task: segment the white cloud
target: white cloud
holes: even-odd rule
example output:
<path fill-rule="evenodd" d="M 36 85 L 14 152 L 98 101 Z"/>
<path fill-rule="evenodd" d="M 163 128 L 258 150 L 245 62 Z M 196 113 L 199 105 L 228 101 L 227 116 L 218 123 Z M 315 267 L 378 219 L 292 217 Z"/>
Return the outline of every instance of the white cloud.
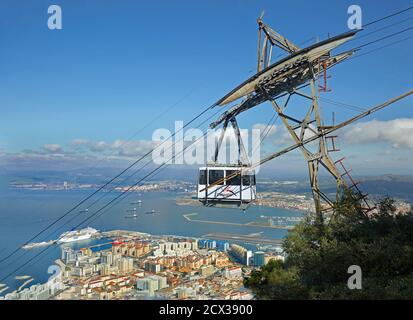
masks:
<path fill-rule="evenodd" d="M 0 148 L 0 163 L 10 167 L 30 167 L 34 168 L 47 167 L 64 167 L 71 166 L 75 167 L 88 166 L 92 163 L 104 160 L 107 165 L 122 165 L 131 158 L 135 158 L 143 155 L 154 148 L 159 142 L 148 140 L 137 140 L 133 141 L 117 140 L 112 143 L 104 141 L 93 141 L 86 139 L 75 139 L 64 147 L 59 144 L 52 143 L 43 145 L 35 149 L 26 149 L 15 152 L 9 152 Z"/>
<path fill-rule="evenodd" d="M 261 136 L 266 135 L 266 139 L 271 137 L 274 139 L 271 139 L 273 145 L 291 145 L 296 144 L 290 133 L 283 124 L 277 125 L 271 125 L 267 127 L 268 124 L 258 123 L 253 125 L 253 129 L 257 129 L 261 130 Z M 307 139 L 313 136 L 314 134 L 310 129 L 306 129 L 304 133 L 304 139 Z M 301 130 L 301 128 L 294 130 L 299 137 Z M 310 123 L 309 127 L 314 130 L 316 130 L 314 126 Z M 312 146 L 312 143 L 308 144 Z"/>
<path fill-rule="evenodd" d="M 362 144 L 386 142 L 391 144 L 395 148 L 413 148 L 413 118 L 401 118 L 392 120 L 384 121 L 374 120 L 355 124 L 343 129 L 343 141 L 352 144 Z M 290 134 L 283 125 L 272 127 L 268 136 L 273 136 L 273 144 L 278 145 L 288 145 L 295 144 Z M 310 130 L 305 131 L 304 139 L 309 138 L 315 134 Z M 256 124 L 254 127 L 262 130 L 267 126 L 264 124 Z M 316 141 L 307 145 L 309 146 L 316 145 Z M 299 136 L 300 129 L 296 130 L 296 132 Z M 311 128 L 315 130 L 314 126 L 310 125 Z M 340 142 L 340 137 L 337 141 Z"/>
<path fill-rule="evenodd" d="M 140 140 L 130 141 L 120 140 L 116 140 L 111 146 L 112 150 L 116 151 L 119 156 L 127 156 L 125 157 L 137 156 L 142 155 L 148 152 L 156 146 L 159 142 L 152 141 L 148 140 Z"/>
<path fill-rule="evenodd" d="M 384 121 L 374 120 L 366 122 L 354 124 L 346 129 L 344 135 L 344 139 L 349 143 L 358 144 L 388 142 L 395 148 L 413 148 L 413 118 L 401 118 L 399 119 Z"/>
<path fill-rule="evenodd" d="M 267 135 L 267 137 L 271 136 L 275 134 L 280 130 L 279 126 L 273 124 L 268 126 L 267 124 L 261 123 L 255 123 L 252 128 L 260 131 L 261 136 L 266 135 Z"/>
<path fill-rule="evenodd" d="M 62 153 L 63 151 L 62 147 L 58 144 L 44 144 L 41 149 L 45 152 L 48 153 L 56 154 L 58 153 Z"/>
<path fill-rule="evenodd" d="M 72 139 L 71 146 L 75 147 L 79 146 L 86 145 L 89 143 L 89 140 L 85 139 L 74 139 L 73 141 Z"/>
<path fill-rule="evenodd" d="M 104 155 L 119 157 L 132 157 L 142 155 L 146 153 L 155 147 L 159 142 L 148 140 L 135 140 L 129 141 L 120 139 L 116 140 L 112 143 L 104 141 L 93 141 L 86 139 L 79 138 L 72 141 L 70 145 L 73 149 L 79 153 L 83 150 L 92 154 L 98 153 L 102 153 Z"/>
<path fill-rule="evenodd" d="M 82 148 L 86 148 L 88 151 L 93 152 L 102 152 L 108 149 L 110 145 L 106 142 L 104 141 L 92 141 L 85 139 L 75 139 L 70 143 L 71 147 L 77 150 L 81 150 Z"/>
<path fill-rule="evenodd" d="M 89 147 L 90 151 L 95 152 L 101 152 L 105 150 L 109 147 L 109 144 L 107 142 L 103 141 L 97 141 L 99 142 L 94 142 L 89 145 Z"/>
<path fill-rule="evenodd" d="M 119 157 L 132 157 L 142 155 L 146 153 L 155 147 L 159 142 L 148 140 L 133 140 L 129 141 L 120 139 L 116 140 L 112 143 L 105 141 L 93 141 L 86 139 L 79 138 L 74 140 L 69 145 L 78 152 L 82 150 L 93 154 L 96 153 L 101 153 L 104 155 Z"/>

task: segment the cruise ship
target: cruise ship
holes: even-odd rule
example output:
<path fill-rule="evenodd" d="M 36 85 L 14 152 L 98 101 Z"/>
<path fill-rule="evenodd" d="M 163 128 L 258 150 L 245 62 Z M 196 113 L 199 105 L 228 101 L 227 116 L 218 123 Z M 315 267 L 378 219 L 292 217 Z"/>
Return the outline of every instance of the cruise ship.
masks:
<path fill-rule="evenodd" d="M 78 230 L 68 231 L 64 233 L 58 238 L 57 242 L 60 243 L 65 243 L 79 241 L 88 239 L 98 232 L 96 229 L 89 227 L 86 228 Z"/>

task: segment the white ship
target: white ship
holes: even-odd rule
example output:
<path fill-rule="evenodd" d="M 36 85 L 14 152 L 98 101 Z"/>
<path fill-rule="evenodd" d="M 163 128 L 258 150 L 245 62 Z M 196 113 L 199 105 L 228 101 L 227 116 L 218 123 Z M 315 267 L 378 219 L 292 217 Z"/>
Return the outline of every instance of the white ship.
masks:
<path fill-rule="evenodd" d="M 47 241 L 36 243 L 29 243 L 21 247 L 24 248 L 22 249 L 28 250 L 33 248 L 47 246 L 51 245 L 55 243 L 55 241 L 51 240 L 46 242 Z"/>
<path fill-rule="evenodd" d="M 64 233 L 58 238 L 57 242 L 60 243 L 65 243 L 79 241 L 88 239 L 98 232 L 96 229 L 89 227 L 86 228 L 78 230 L 68 231 Z"/>

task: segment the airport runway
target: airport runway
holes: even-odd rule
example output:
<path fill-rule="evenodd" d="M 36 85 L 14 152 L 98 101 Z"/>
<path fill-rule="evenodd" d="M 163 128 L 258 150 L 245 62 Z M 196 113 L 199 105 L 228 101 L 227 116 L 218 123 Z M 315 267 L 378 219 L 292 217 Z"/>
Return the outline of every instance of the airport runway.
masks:
<path fill-rule="evenodd" d="M 205 235 L 203 235 L 203 239 L 204 238 L 229 241 L 243 241 L 256 244 L 262 244 L 279 245 L 281 244 L 283 240 L 279 239 L 264 238 L 245 235 L 240 234 L 222 233 L 209 233 Z"/>
<path fill-rule="evenodd" d="M 193 222 L 205 223 L 212 224 L 231 225 L 238 226 L 252 227 L 259 228 L 284 229 L 288 230 L 294 228 L 291 226 L 271 225 L 260 224 L 260 223 L 253 221 L 246 223 L 227 222 L 225 221 L 206 220 L 194 219 L 190 217 L 193 216 L 198 215 L 198 213 L 189 213 L 187 214 L 183 214 L 183 217 L 187 220 Z"/>

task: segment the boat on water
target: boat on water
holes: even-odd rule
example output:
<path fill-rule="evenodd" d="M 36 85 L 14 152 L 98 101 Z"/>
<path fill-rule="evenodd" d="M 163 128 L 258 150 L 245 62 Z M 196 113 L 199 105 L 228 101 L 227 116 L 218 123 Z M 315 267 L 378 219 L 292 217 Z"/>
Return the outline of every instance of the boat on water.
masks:
<path fill-rule="evenodd" d="M 18 280 L 25 280 L 31 278 L 31 276 L 27 275 L 24 275 L 20 276 L 16 276 L 15 279 Z"/>
<path fill-rule="evenodd" d="M 26 281 L 20 286 L 19 287 L 17 290 L 18 291 L 20 291 L 30 283 L 34 281 L 34 280 L 35 279 L 31 278 Z"/>
<path fill-rule="evenodd" d="M 4 287 L 5 288 L 0 287 L 0 294 L 9 289 L 9 287 L 8 286 Z"/>
<path fill-rule="evenodd" d="M 79 241 L 89 239 L 95 234 L 99 232 L 96 229 L 89 227 L 83 229 L 77 230 L 68 231 L 64 233 L 58 238 L 57 242 L 60 243 L 66 243 Z"/>
<path fill-rule="evenodd" d="M 124 217 L 125 218 L 138 218 L 138 215 L 135 213 Z"/>
<path fill-rule="evenodd" d="M 38 247 L 42 247 L 51 245 L 55 243 L 57 241 L 51 240 L 50 241 L 46 241 L 35 243 L 29 243 L 23 246 L 22 245 L 22 249 L 29 250 L 27 249 L 32 249 Z"/>
<path fill-rule="evenodd" d="M 146 214 L 154 214 L 156 212 L 153 208 L 151 211 L 146 212 Z"/>

